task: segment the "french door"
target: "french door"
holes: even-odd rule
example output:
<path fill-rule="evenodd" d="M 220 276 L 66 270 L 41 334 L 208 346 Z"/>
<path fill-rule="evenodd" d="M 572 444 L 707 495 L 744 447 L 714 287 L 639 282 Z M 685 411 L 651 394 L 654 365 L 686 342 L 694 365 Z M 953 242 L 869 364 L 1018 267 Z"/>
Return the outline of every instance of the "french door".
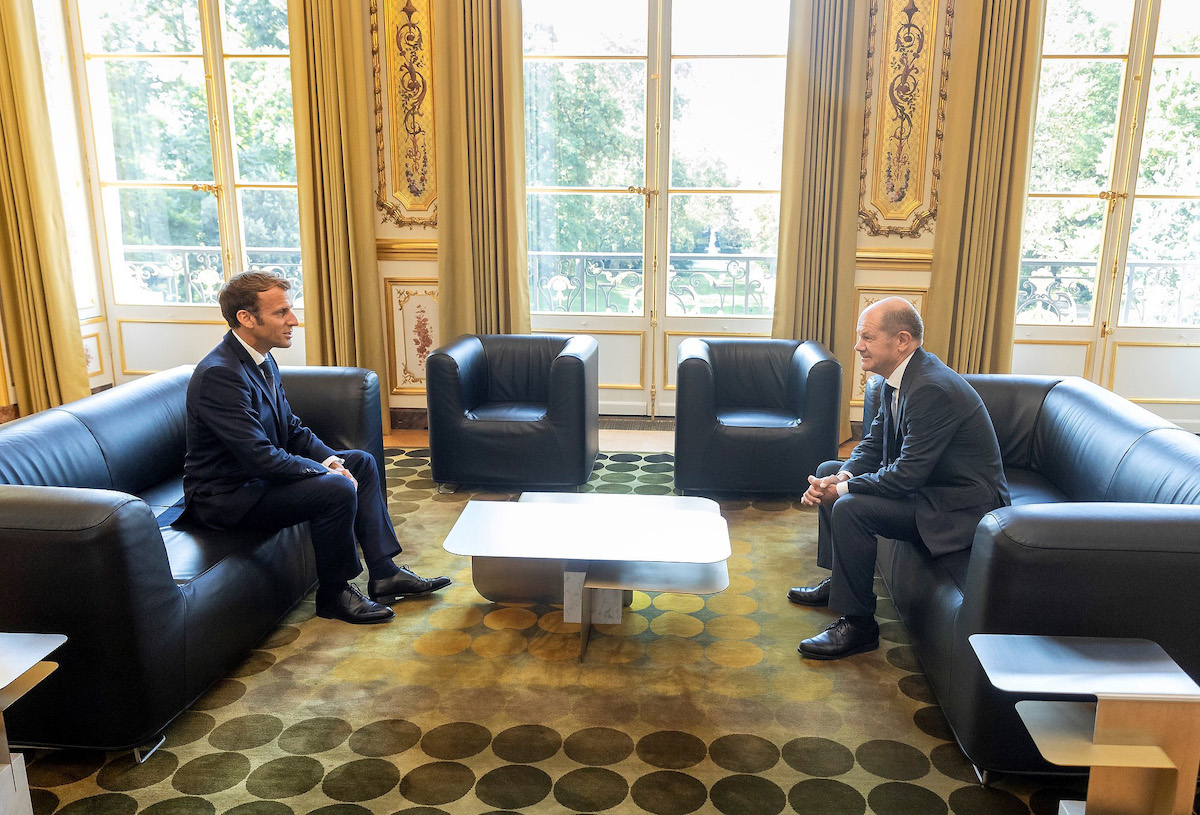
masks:
<path fill-rule="evenodd" d="M 670 416 L 674 411 L 676 349 L 687 336 L 769 335 L 775 284 L 785 69 L 789 11 L 788 0 L 762 0 L 752 13 L 733 12 L 715 0 L 620 0 L 600 5 L 523 0 L 525 115 L 531 320 L 534 332 L 587 333 L 600 340 L 601 413 Z"/>
<path fill-rule="evenodd" d="M 1101 4 L 1079 0 L 1048 0 L 1032 166 L 1024 232 L 1013 367 L 1016 372 L 1082 375 L 1196 432 L 1200 430 L 1200 294 L 1200 80 L 1200 14 L 1191 0 L 1114 0 Z"/>

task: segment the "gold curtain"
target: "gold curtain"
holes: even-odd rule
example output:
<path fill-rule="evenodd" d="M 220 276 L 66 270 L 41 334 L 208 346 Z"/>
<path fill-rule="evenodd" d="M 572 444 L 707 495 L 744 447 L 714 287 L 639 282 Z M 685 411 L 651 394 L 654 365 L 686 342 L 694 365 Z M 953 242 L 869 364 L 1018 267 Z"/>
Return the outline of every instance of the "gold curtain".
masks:
<path fill-rule="evenodd" d="M 530 331 L 526 226 L 522 41 L 520 3 L 513 0 L 438 0 L 433 6 L 436 147 L 439 168 L 438 235 L 439 316 L 443 341 L 465 333 L 526 333 Z"/>
<path fill-rule="evenodd" d="M 373 143 L 369 52 L 366 43 L 368 21 L 365 3 L 339 0 L 289 0 L 288 9 L 304 284 L 304 312 L 307 360 L 309 364 L 357 366 L 373 370 L 380 376 L 384 427 L 388 427 L 387 371 L 384 333 L 382 288 L 375 250 L 375 152 Z"/>
<path fill-rule="evenodd" d="M 858 0 L 792 0 L 785 97 L 779 246 L 772 336 L 821 341 L 843 365 L 842 438 L 849 437 L 848 413 L 855 338 L 854 282 L 858 208 L 858 190 L 865 98 L 865 45 L 868 33 L 868 2 Z"/>
<path fill-rule="evenodd" d="M 33 13 L 29 0 L 0 0 L 0 307 L 19 410 L 23 416 L 89 395 L 90 391 L 73 285 Z"/>
<path fill-rule="evenodd" d="M 979 3 L 956 3 L 944 142 L 945 148 L 927 316 L 926 345 L 949 365 L 962 373 L 1005 373 L 1010 372 L 1021 240 L 1039 69 L 1044 0 L 987 0 Z"/>

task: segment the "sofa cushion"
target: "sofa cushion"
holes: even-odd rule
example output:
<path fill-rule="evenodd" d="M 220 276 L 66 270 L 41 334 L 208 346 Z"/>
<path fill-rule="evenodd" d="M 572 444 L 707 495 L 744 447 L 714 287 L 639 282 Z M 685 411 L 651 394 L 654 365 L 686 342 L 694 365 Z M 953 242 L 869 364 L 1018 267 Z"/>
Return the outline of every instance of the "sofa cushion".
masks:
<path fill-rule="evenodd" d="M 719 424 L 730 427 L 765 428 L 789 428 L 796 427 L 800 422 L 796 416 L 788 411 L 775 409 L 757 408 L 741 408 L 729 410 L 722 410 L 718 409 L 716 418 Z"/>
<path fill-rule="evenodd" d="M 485 335 L 480 338 L 487 359 L 487 402 L 522 402 L 547 403 L 550 395 L 550 371 L 555 359 L 563 350 L 569 338 L 561 335 L 547 335 L 532 337 L 520 335 Z"/>
<path fill-rule="evenodd" d="M 1031 461 L 1034 435 L 1038 417 L 1048 392 L 1060 382 L 1062 378 L 1037 376 L 968 374 L 963 377 L 978 392 L 984 403 L 994 426 L 1005 466 L 1028 469 Z"/>
<path fill-rule="evenodd" d="M 714 378 L 714 399 L 717 406 L 727 408 L 763 408 L 795 412 L 796 407 L 788 402 L 788 395 L 794 390 L 791 386 L 795 375 L 793 359 L 798 343 L 791 340 L 756 340 L 752 343 L 733 339 L 726 340 L 712 338 L 706 339 Z"/>
<path fill-rule="evenodd" d="M 1073 376 L 1062 381 L 1047 394 L 1035 431 L 1031 469 L 1040 472 L 1072 501 L 1093 502 L 1105 500 L 1116 470 L 1128 450 L 1140 437 L 1152 430 L 1175 426 L 1136 405 L 1095 384 Z"/>
<path fill-rule="evenodd" d="M 95 438 L 107 463 L 113 489 L 135 494 L 180 472 L 186 449 L 185 432 L 185 399 L 192 366 L 181 366 L 170 370 L 148 376 L 67 405 L 62 408 L 83 423 Z"/>
<path fill-rule="evenodd" d="M 60 409 L 51 409 L 5 424 L 0 430 L 0 483 L 16 485 L 109 489 L 112 485 L 103 453 L 92 434 L 76 417 Z"/>
<path fill-rule="evenodd" d="M 546 419 L 547 409 L 546 403 L 491 402 L 480 405 L 466 413 L 470 420 L 500 422 L 538 422 Z"/>
<path fill-rule="evenodd" d="M 1141 437 L 1131 448 L 1121 462 L 1106 494 L 1106 501 L 1153 503 L 1200 504 L 1200 438 L 1178 427 L 1154 430 Z"/>
<path fill-rule="evenodd" d="M 1005 467 L 1005 476 L 1010 490 L 1011 504 L 1015 506 L 1030 504 L 1055 503 L 1069 500 L 1065 494 L 1040 474 L 1031 470 L 1009 467 Z"/>
<path fill-rule="evenodd" d="M 182 473 L 178 473 L 164 481 L 154 484 L 135 494 L 149 505 L 156 518 L 162 515 L 165 511 L 183 499 Z"/>

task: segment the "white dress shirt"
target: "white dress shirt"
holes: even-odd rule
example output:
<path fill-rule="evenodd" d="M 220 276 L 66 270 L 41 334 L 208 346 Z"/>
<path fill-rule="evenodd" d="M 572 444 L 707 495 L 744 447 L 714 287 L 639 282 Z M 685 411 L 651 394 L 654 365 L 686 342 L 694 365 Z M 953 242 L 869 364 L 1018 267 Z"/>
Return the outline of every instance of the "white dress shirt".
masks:
<path fill-rule="evenodd" d="M 886 383 L 894 389 L 892 396 L 892 403 L 889 407 L 894 421 L 898 418 L 898 400 L 904 373 L 912 357 L 911 354 L 902 360 L 891 374 L 886 379 Z M 853 476 L 848 470 L 840 470 L 837 474 L 839 482 L 835 487 L 839 496 L 845 495 L 849 492 L 847 482 Z M 867 419 L 864 415 L 864 426 Z"/>

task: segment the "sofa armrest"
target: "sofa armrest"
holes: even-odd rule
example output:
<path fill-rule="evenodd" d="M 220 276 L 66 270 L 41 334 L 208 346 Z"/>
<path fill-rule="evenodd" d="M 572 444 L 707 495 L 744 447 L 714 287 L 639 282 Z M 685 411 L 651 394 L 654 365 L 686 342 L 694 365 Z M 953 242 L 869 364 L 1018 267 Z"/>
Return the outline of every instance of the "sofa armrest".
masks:
<path fill-rule="evenodd" d="M 362 368 L 326 366 L 288 366 L 280 368 L 281 380 L 294 414 L 333 450 L 361 449 L 375 457 L 384 496 L 386 494 L 385 464 L 379 381 L 374 371 Z"/>
<path fill-rule="evenodd" d="M 830 354 L 823 344 L 815 341 L 806 341 L 798 345 L 792 357 L 793 377 L 797 382 L 794 395 L 796 414 L 802 421 L 802 426 L 808 430 L 814 453 L 824 460 L 836 459 L 839 439 L 840 424 L 842 369 L 840 362 Z"/>
<path fill-rule="evenodd" d="M 589 434 L 598 432 L 598 343 L 593 337 L 582 335 L 571 337 L 551 364 L 549 375 L 549 398 L 546 415 L 552 424 L 573 424 L 583 422 Z"/>
<path fill-rule="evenodd" d="M 1 485 L 0 506 L 0 631 L 65 634 L 68 641 L 54 653 L 59 669 L 5 713 L 11 741 L 24 744 L 83 745 L 119 749 L 140 745 L 157 734 L 184 705 L 185 603 L 173 579 L 157 521 L 146 503 L 130 495 L 109 490 Z"/>
<path fill-rule="evenodd" d="M 1195 637 L 1194 622 L 1200 614 L 1195 586 L 1200 585 L 1200 505 L 1125 503 L 1061 503 L 1005 507 L 987 514 L 977 527 L 957 626 L 956 641 L 975 633 L 1009 633 L 1090 636 L 1141 637 L 1156 641 L 1193 677 L 1200 677 L 1200 639 Z"/>

